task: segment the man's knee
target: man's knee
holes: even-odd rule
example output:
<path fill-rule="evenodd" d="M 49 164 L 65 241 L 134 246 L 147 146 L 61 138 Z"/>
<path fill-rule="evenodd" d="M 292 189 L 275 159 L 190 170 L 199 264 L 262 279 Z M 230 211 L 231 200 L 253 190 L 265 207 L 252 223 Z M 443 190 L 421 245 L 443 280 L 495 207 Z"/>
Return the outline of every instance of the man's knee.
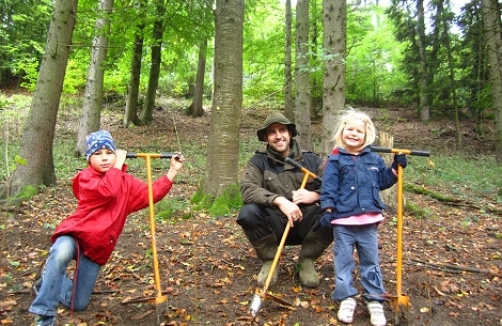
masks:
<path fill-rule="evenodd" d="M 243 206 L 242 206 L 239 212 L 239 214 L 237 218 L 237 222 L 242 228 L 246 230 L 248 229 L 252 229 L 256 227 L 256 223 L 259 218 L 261 211 L 259 205 L 255 204 L 247 204 Z"/>

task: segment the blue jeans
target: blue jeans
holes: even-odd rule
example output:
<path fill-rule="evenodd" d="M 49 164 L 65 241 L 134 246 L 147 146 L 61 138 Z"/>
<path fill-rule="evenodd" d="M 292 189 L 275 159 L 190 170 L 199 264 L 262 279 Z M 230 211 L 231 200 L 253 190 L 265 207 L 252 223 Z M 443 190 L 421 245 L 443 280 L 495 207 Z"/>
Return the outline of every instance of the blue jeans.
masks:
<path fill-rule="evenodd" d="M 355 246 L 359 259 L 359 267 L 361 278 L 361 283 L 364 290 L 364 299 L 367 301 L 385 301 L 381 295 L 385 293 L 378 257 L 378 243 L 377 224 L 355 226 L 333 225 L 334 245 L 333 250 L 334 254 L 335 272 L 335 289 L 332 295 L 332 299 L 340 301 L 358 294 L 358 290 L 353 286 L 353 271 L 355 267 L 355 261 L 353 255 Z"/>
<path fill-rule="evenodd" d="M 60 236 L 51 247 L 49 254 L 42 271 L 41 276 L 42 281 L 36 297 L 29 308 L 30 312 L 38 315 L 51 316 L 57 315 L 57 309 L 60 301 L 66 307 L 72 308 L 72 299 L 74 311 L 83 310 L 88 306 L 100 268 L 100 266 L 87 258 L 82 252 L 79 252 L 75 239 L 70 236 Z M 80 256 L 80 260 L 75 272 L 76 278 L 76 290 L 73 295 L 73 281 L 66 274 L 67 267 L 72 260 L 76 259 L 78 253 Z"/>

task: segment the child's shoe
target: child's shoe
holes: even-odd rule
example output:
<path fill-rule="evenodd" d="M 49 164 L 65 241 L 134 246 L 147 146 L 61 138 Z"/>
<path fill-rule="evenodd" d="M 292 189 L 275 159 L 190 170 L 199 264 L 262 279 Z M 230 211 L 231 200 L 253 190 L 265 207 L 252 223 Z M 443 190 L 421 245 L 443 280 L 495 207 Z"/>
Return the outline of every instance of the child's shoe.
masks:
<path fill-rule="evenodd" d="M 376 326 L 385 326 L 386 324 L 386 319 L 384 313 L 383 307 L 381 303 L 377 301 L 371 301 L 367 303 L 367 307 L 369 311 L 370 315 L 370 321 L 371 325 Z"/>
<path fill-rule="evenodd" d="M 35 326 L 57 326 L 56 317 L 54 316 L 47 316 L 37 315 L 35 318 Z"/>
<path fill-rule="evenodd" d="M 351 297 L 349 297 L 341 301 L 339 309 L 337 315 L 338 320 L 343 323 L 347 324 L 351 324 L 353 321 L 353 317 L 355 309 L 357 304 L 355 299 Z"/>

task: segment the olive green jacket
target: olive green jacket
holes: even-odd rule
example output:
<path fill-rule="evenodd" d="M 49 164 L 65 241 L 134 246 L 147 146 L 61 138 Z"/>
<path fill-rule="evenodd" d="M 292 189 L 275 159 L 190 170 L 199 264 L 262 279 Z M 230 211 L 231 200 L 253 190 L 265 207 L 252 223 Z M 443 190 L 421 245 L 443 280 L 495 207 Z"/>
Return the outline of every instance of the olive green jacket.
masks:
<path fill-rule="evenodd" d="M 277 197 L 282 196 L 292 201 L 292 191 L 300 189 L 305 173 L 299 169 L 288 163 L 284 163 L 284 159 L 267 145 L 266 151 L 257 151 L 251 158 L 247 165 L 245 174 L 240 181 L 240 186 L 242 198 L 245 204 L 253 203 L 266 205 L 272 207 L 273 200 Z M 314 179 L 310 176 L 305 187 L 307 190 L 320 192 L 324 164 L 317 154 L 310 152 L 300 151 L 296 140 L 291 139 L 291 152 L 290 157 L 296 161 L 306 169 L 315 174 L 318 178 Z"/>

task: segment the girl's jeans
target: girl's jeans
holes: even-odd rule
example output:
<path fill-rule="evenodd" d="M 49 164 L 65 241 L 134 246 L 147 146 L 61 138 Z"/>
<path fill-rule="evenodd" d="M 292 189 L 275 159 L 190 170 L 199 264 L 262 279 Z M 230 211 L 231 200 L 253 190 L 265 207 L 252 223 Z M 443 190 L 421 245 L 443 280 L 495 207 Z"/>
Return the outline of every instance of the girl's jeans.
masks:
<path fill-rule="evenodd" d="M 73 310 L 83 310 L 88 306 L 93 289 L 100 269 L 100 265 L 96 264 L 81 253 L 79 264 L 76 268 L 76 290 L 74 296 L 72 292 L 73 288 L 73 281 L 66 274 L 67 267 L 72 260 L 76 259 L 78 250 L 75 239 L 70 236 L 59 236 L 50 249 L 49 255 L 46 261 L 41 274 L 41 285 L 36 296 L 29 309 L 30 312 L 38 315 L 51 316 L 57 315 L 57 309 L 60 301 L 65 306 L 71 308 L 73 299 Z"/>
<path fill-rule="evenodd" d="M 381 295 L 385 293 L 381 272 L 378 259 L 378 245 L 377 224 L 354 226 L 336 225 L 333 226 L 334 244 L 335 279 L 335 289 L 332 295 L 332 299 L 340 301 L 358 294 L 358 290 L 353 286 L 353 272 L 355 265 L 353 254 L 355 245 L 359 259 L 359 266 L 361 278 L 361 283 L 364 290 L 364 299 L 367 301 L 384 301 Z"/>

